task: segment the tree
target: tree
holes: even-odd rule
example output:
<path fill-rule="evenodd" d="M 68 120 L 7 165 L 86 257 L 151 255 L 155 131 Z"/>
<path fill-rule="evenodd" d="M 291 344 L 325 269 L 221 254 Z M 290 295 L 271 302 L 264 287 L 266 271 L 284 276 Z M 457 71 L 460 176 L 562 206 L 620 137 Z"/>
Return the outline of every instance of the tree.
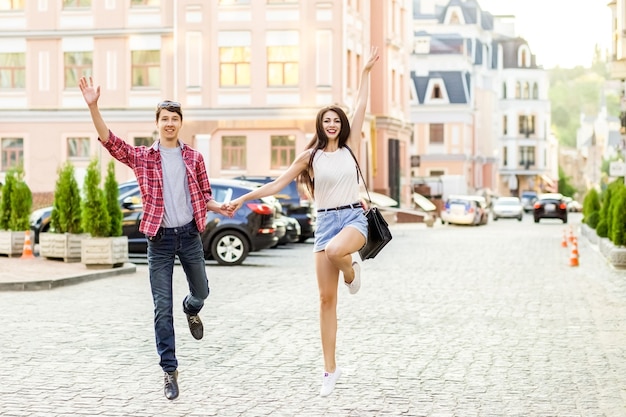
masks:
<path fill-rule="evenodd" d="M 99 161 L 94 158 L 90 163 L 87 169 L 84 184 L 84 198 L 81 217 L 82 227 L 85 232 L 90 233 L 92 237 L 108 237 L 110 232 L 110 225 L 111 219 L 108 212 L 106 199 L 103 191 L 99 186 L 101 178 L 99 168 Z"/>
<path fill-rule="evenodd" d="M 78 234 L 82 232 L 81 221 L 81 214 L 82 212 L 80 190 L 74 175 L 74 167 L 69 161 L 58 170 L 58 177 L 55 188 L 53 207 L 50 219 L 50 230 L 59 233 L 69 233 Z"/>
<path fill-rule="evenodd" d="M 2 188 L 2 194 L 0 202 L 0 230 L 9 230 L 9 225 L 11 214 L 11 198 L 16 182 L 15 173 L 12 169 L 6 173 L 4 186 Z"/>
<path fill-rule="evenodd" d="M 598 192 L 594 187 L 587 192 L 583 201 L 583 221 L 590 227 L 594 229 L 596 228 L 599 220 L 600 198 Z"/>
<path fill-rule="evenodd" d="M 24 173 L 21 167 L 7 171 L 5 179 L 5 184 L 2 189 L 2 196 L 0 202 L 0 230 L 21 231 L 29 230 L 29 217 L 32 207 L 32 194 L 29 187 L 24 180 Z"/>
<path fill-rule="evenodd" d="M 572 197 L 578 191 L 569 181 L 571 177 L 567 176 L 560 165 L 558 168 L 559 177 L 558 184 L 558 192 L 564 195 L 564 196 L 568 196 Z"/>
<path fill-rule="evenodd" d="M 615 190 L 614 201 L 612 205 L 611 212 L 612 218 L 613 216 L 610 239 L 615 246 L 624 246 L 626 243 L 626 188 L 623 184 Z"/>
<path fill-rule="evenodd" d="M 123 215 L 118 201 L 119 195 L 118 184 L 115 177 L 114 162 L 112 159 L 108 164 L 107 175 L 105 180 L 104 189 L 108 212 L 111 220 L 110 225 L 109 236 L 115 237 L 122 236 L 122 225 Z"/>

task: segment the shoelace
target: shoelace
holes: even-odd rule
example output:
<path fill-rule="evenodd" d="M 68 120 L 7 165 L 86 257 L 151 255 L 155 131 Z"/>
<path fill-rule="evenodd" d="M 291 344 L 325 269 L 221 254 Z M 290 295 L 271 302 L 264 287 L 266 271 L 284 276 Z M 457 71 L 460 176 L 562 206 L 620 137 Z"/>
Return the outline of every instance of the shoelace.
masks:
<path fill-rule="evenodd" d="M 189 319 L 190 323 L 195 324 L 199 324 L 200 322 L 199 317 L 196 315 L 192 315 L 194 316 L 189 316 Z"/>
<path fill-rule="evenodd" d="M 174 381 L 174 375 L 170 375 L 170 374 L 166 372 L 164 376 L 165 385 L 166 384 L 172 384 Z"/>

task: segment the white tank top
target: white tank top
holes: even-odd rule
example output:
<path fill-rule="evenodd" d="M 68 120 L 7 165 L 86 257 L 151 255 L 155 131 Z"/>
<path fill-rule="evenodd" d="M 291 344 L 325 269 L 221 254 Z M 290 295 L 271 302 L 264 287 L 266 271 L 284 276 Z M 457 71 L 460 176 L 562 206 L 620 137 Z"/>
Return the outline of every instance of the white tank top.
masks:
<path fill-rule="evenodd" d="M 315 155 L 313 163 L 315 199 L 315 204 L 317 209 L 333 208 L 358 202 L 360 201 L 359 191 L 358 172 L 356 167 L 356 163 L 350 152 L 347 148 L 343 147 L 334 152 L 325 152 L 318 150 Z"/>

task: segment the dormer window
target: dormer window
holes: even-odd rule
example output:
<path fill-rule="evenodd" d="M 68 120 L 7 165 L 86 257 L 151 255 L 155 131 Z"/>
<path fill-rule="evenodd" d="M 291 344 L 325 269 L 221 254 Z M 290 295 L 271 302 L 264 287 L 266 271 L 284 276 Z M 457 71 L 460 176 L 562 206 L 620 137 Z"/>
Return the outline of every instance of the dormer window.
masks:
<path fill-rule="evenodd" d="M 439 99 L 443 98 L 442 95 L 441 86 L 440 88 L 439 84 L 436 84 L 433 89 L 432 92 L 431 98 L 434 99 Z"/>
<path fill-rule="evenodd" d="M 450 16 L 450 24 L 460 24 L 460 20 L 456 11 L 453 11 Z"/>

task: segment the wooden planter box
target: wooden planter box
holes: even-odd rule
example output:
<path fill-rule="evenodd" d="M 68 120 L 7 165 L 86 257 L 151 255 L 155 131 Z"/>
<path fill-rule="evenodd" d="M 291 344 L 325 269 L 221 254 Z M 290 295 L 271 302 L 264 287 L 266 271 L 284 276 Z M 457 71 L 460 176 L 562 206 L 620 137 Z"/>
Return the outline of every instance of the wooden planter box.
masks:
<path fill-rule="evenodd" d="M 65 262 L 81 262 L 81 241 L 85 238 L 89 237 L 89 234 L 81 234 L 59 233 L 44 232 L 39 234 L 39 252 L 40 256 L 50 259 L 61 259 Z"/>
<path fill-rule="evenodd" d="M 96 238 L 92 237 L 84 238 L 81 243 L 81 261 L 87 268 L 94 269 L 111 268 L 120 267 L 126 262 L 128 262 L 128 240 L 127 236 L 118 237 Z"/>
<path fill-rule="evenodd" d="M 15 256 L 21 256 L 23 252 L 24 248 L 25 239 L 26 231 L 6 231 L 2 230 L 4 231 L 0 231 L 0 254 L 7 255 L 10 257 Z"/>

